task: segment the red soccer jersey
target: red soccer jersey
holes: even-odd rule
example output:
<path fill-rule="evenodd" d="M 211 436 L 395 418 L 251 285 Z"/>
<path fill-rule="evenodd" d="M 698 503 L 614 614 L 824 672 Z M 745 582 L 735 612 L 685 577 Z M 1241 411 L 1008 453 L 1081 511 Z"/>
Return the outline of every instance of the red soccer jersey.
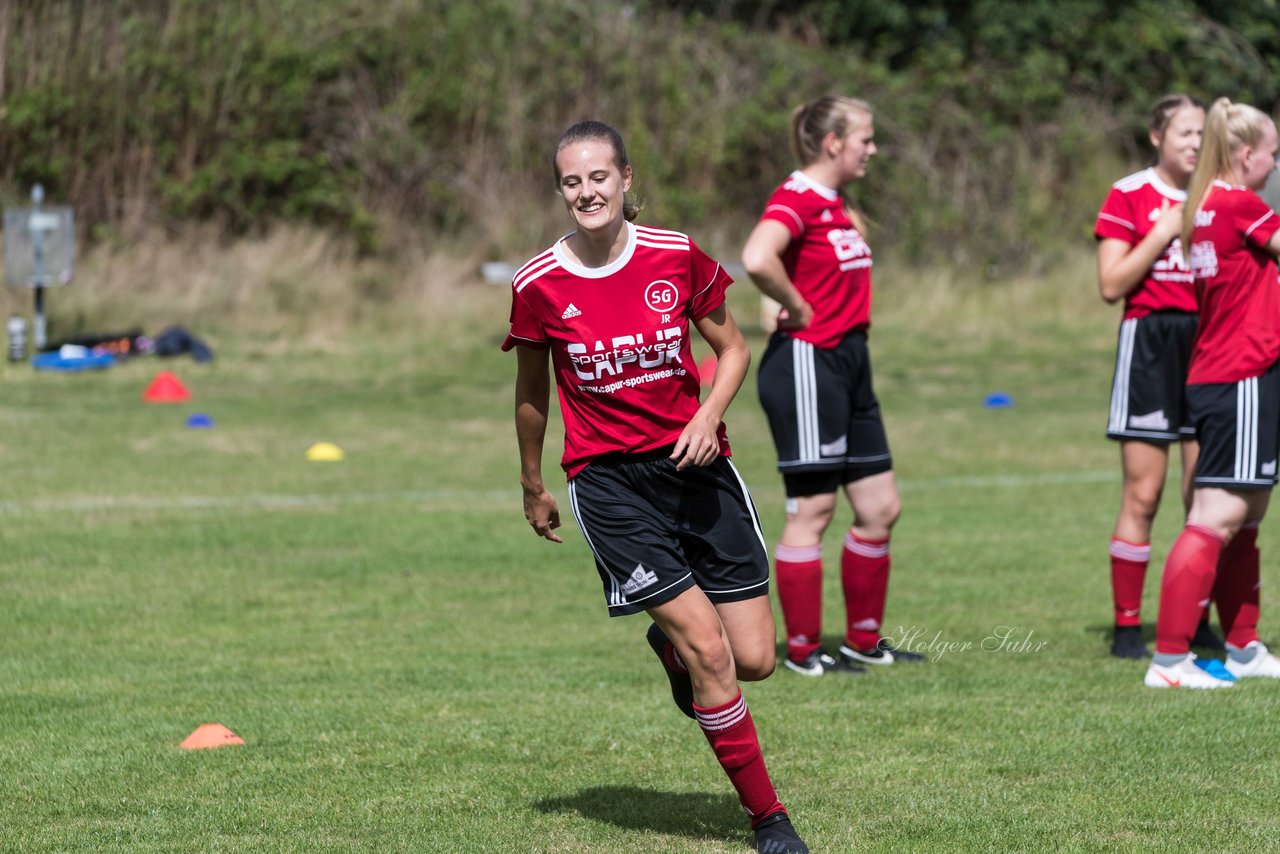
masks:
<path fill-rule="evenodd" d="M 1263 248 L 1280 228 L 1280 218 L 1252 190 L 1215 180 L 1195 218 L 1190 257 L 1200 306 L 1198 330 L 1187 380 L 1188 384 L 1229 383 L 1262 375 L 1280 356 L 1280 293 L 1276 259 Z"/>
<path fill-rule="evenodd" d="M 627 223 L 628 243 L 620 258 L 603 268 L 588 268 L 569 260 L 560 241 L 524 265 L 514 277 L 510 333 L 501 347 L 506 351 L 517 345 L 550 349 L 565 429 L 565 449 L 561 464 L 571 478 L 596 457 L 612 453 L 641 453 L 674 444 L 699 407 L 700 381 L 690 347 L 690 320 L 699 320 L 721 305 L 732 278 L 684 234 Z M 723 424 L 718 432 L 722 454 L 730 454 Z"/>
<path fill-rule="evenodd" d="M 1095 237 L 1100 240 L 1106 238 L 1119 239 L 1133 246 L 1141 242 L 1151 230 L 1165 206 L 1184 202 L 1187 194 L 1161 181 L 1154 169 L 1149 168 L 1116 182 L 1106 198 L 1098 215 L 1095 227 Z M 1197 304 L 1192 275 L 1183 257 L 1180 240 L 1175 238 L 1156 261 L 1141 283 L 1126 295 L 1123 319 L 1142 317 L 1155 311 L 1172 310 L 1196 312 Z"/>
<path fill-rule="evenodd" d="M 791 336 L 822 348 L 832 348 L 850 331 L 870 327 L 872 253 L 868 244 L 849 219 L 843 201 L 835 190 L 819 184 L 797 170 L 771 195 L 761 219 L 778 221 L 791 232 L 792 240 L 782 258 L 784 266 L 795 287 L 813 309 L 813 321 L 806 329 L 790 331 Z"/>

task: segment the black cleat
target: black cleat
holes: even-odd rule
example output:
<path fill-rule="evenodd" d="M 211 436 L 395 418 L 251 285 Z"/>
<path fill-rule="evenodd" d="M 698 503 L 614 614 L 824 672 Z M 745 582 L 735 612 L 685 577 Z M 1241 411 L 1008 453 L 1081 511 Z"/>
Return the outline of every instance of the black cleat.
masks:
<path fill-rule="evenodd" d="M 780 811 L 768 815 L 754 828 L 756 851 L 760 854 L 808 854 L 809 849 L 800 838 L 791 823 L 787 813 Z"/>
<path fill-rule="evenodd" d="M 1145 659 L 1150 657 L 1150 653 L 1143 640 L 1140 626 L 1116 626 L 1111 651 L 1112 656 L 1128 659 Z"/>
<path fill-rule="evenodd" d="M 674 703 L 682 713 L 692 719 L 696 717 L 693 708 L 693 696 L 691 678 L 688 672 L 681 673 L 669 667 L 663 654 L 664 647 L 670 643 L 669 639 L 656 623 L 652 623 L 647 632 L 647 640 L 662 664 L 670 683 Z"/>
<path fill-rule="evenodd" d="M 1222 639 L 1211 629 L 1207 618 L 1202 618 L 1191 641 L 1191 645 L 1204 650 L 1219 651 L 1226 650 Z"/>
<path fill-rule="evenodd" d="M 819 648 L 815 650 L 802 662 L 796 662 L 789 658 L 784 659 L 784 665 L 787 669 L 805 676 L 815 677 L 822 676 L 832 673 L 844 673 L 850 675 L 859 675 L 866 672 L 861 665 L 851 664 L 842 660 L 837 660 Z"/>
<path fill-rule="evenodd" d="M 883 638 L 873 649 L 855 649 L 843 643 L 840 648 L 841 657 L 850 664 L 861 664 L 884 665 L 899 663 L 922 663 L 925 659 L 924 655 L 906 650 L 896 649 Z"/>

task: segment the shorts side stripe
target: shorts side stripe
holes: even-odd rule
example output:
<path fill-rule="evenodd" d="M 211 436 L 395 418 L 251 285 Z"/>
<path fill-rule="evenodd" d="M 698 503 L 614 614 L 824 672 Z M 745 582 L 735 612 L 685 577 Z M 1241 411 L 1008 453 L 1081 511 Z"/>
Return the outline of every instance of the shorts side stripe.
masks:
<path fill-rule="evenodd" d="M 1237 394 L 1235 475 L 1236 479 L 1243 482 L 1253 480 L 1257 468 L 1258 398 L 1258 381 L 1255 377 L 1237 382 Z"/>
<path fill-rule="evenodd" d="M 742 497 L 746 506 L 750 513 L 753 529 L 764 551 L 768 555 L 768 547 L 760 525 L 759 516 L 748 488 L 732 460 L 726 457 L 725 461 L 732 472 L 740 488 Z"/>
<path fill-rule="evenodd" d="M 1112 392 L 1109 432 L 1120 433 L 1124 431 L 1128 417 L 1129 397 L 1129 384 L 1138 318 L 1130 318 L 1122 322 L 1118 342 L 1116 366 Z"/>
<path fill-rule="evenodd" d="M 571 479 L 568 484 L 568 496 L 572 511 L 587 544 L 597 562 L 604 566 L 605 564 L 595 546 L 581 511 L 576 493 L 576 483 Z M 626 597 L 617 581 L 611 572 L 607 572 L 610 588 L 607 598 L 609 607 L 621 606 L 627 604 Z"/>
<path fill-rule="evenodd" d="M 799 461 L 813 461 L 819 458 L 818 410 L 814 361 L 814 349 L 812 344 L 796 339 L 791 339 L 792 346 Z"/>

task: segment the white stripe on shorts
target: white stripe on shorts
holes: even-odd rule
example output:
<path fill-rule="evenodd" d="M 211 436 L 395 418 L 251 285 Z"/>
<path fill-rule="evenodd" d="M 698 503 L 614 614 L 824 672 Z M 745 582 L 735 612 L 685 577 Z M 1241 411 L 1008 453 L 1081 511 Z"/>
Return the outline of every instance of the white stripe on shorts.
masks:
<path fill-rule="evenodd" d="M 792 338 L 792 347 L 799 462 L 820 461 L 820 446 L 817 389 L 813 344 Z"/>
<path fill-rule="evenodd" d="M 1257 467 L 1258 398 L 1258 377 L 1238 381 L 1237 386 L 1237 396 L 1235 478 L 1242 483 L 1254 480 Z"/>
<path fill-rule="evenodd" d="M 1138 318 L 1130 318 L 1122 322 L 1118 342 L 1116 368 L 1113 383 L 1108 431 L 1112 433 L 1121 433 L 1126 429 L 1128 417 L 1129 397 L 1129 383 Z"/>
<path fill-rule="evenodd" d="M 733 473 L 740 488 L 743 499 L 751 518 L 753 529 L 761 545 L 762 550 L 767 554 L 768 547 L 759 522 L 759 515 L 755 507 L 749 490 L 745 482 L 730 458 L 726 458 L 725 461 Z"/>
<path fill-rule="evenodd" d="M 573 514 L 588 546 L 591 550 L 596 561 L 602 565 L 604 564 L 583 521 L 576 493 L 576 483 L 571 479 L 568 483 L 568 497 Z M 609 578 L 610 588 L 607 600 L 609 607 L 621 606 L 627 604 L 626 597 L 612 573 L 605 573 Z"/>

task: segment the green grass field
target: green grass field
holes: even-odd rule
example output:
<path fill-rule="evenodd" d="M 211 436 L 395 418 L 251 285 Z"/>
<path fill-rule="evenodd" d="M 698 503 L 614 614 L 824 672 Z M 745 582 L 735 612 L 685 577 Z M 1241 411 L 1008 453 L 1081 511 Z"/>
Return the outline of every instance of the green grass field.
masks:
<path fill-rule="evenodd" d="M 522 518 L 510 411 L 514 358 L 496 349 L 505 331 L 506 292 L 475 289 L 454 316 L 416 333 L 283 355 L 274 342 L 222 340 L 213 366 L 141 359 L 95 375 L 42 374 L 23 365 L 0 368 L 0 851 L 746 852 L 751 842 L 735 798 L 697 728 L 671 706 L 665 679 L 643 639 L 644 617 L 608 620 L 588 551 L 567 515 L 564 546 L 537 541 Z M 1110 659 L 1107 543 L 1119 496 L 1118 453 L 1103 437 L 1115 320 L 1080 276 L 1037 285 L 883 291 L 872 347 L 906 509 L 895 535 L 887 629 L 933 645 L 934 662 L 850 679 L 805 680 L 785 671 L 745 689 L 778 790 L 814 851 L 1280 851 L 1275 727 L 1280 685 L 1249 682 L 1227 692 L 1154 692 L 1140 684 L 1145 664 Z M 772 539 L 781 527 L 782 496 L 763 419 L 750 384 L 729 414 L 730 437 Z M 1173 500 L 1160 516 L 1144 613 L 1153 624 L 1160 565 L 1181 521 Z M 195 394 L 190 405 L 142 404 L 140 392 L 162 368 L 173 369 Z M 203 722 L 222 722 L 246 740 L 244 747 L 185 752 L 177 744 Z M 842 609 L 834 564 L 848 510 L 828 534 L 827 640 L 838 640 Z M 307 462 L 303 452 L 317 440 L 337 443 L 348 455 L 342 463 Z M 1011 393 L 1012 409 L 984 409 L 986 393 Z M 1263 559 L 1278 554 L 1274 525 L 1263 525 Z M 1263 610 L 1263 636 L 1280 641 L 1275 610 Z M 551 435 L 545 469 L 554 481 L 560 437 Z M 185 428 L 194 411 L 212 416 L 212 430 Z M 746 286 L 733 297 L 744 319 L 754 307 Z"/>

